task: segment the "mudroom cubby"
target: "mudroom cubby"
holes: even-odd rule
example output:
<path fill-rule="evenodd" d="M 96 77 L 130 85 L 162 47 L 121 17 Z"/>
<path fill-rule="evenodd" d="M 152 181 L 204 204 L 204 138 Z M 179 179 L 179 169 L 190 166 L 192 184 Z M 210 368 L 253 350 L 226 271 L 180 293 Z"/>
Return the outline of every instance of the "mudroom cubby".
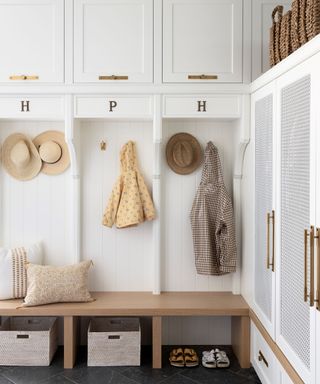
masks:
<path fill-rule="evenodd" d="M 78 152 L 79 158 L 81 181 L 81 259 L 93 259 L 96 266 L 92 271 L 90 288 L 95 291 L 153 291 L 152 273 L 153 269 L 152 221 L 143 223 L 136 227 L 120 229 L 114 227 L 109 228 L 102 225 L 102 218 L 114 185 L 120 175 L 120 149 L 130 140 L 134 141 L 136 145 L 139 167 L 150 192 L 152 193 L 153 155 L 153 129 L 151 120 L 95 119 L 77 119 L 75 129 L 80 151 Z M 106 142 L 106 150 L 101 150 L 101 142 Z"/>
<path fill-rule="evenodd" d="M 70 173 L 70 169 L 60 175 L 50 176 L 41 173 L 33 179 L 25 182 L 14 179 L 2 166 L 0 171 L 1 183 L 1 243 L 7 247 L 26 246 L 41 241 L 43 245 L 45 257 L 44 264 L 62 265 L 73 262 L 72 242 L 69 237 L 73 230 L 73 225 L 70 218 L 72 214 L 70 209 L 72 198 L 71 194 L 72 188 Z M 2 118 L 2 112 L 0 118 L 0 139 L 2 143 L 10 135 L 17 132 L 25 134 L 32 139 L 43 131 L 56 130 L 64 132 L 65 128 L 64 120 L 45 119 L 43 115 L 40 119 L 12 118 Z"/>

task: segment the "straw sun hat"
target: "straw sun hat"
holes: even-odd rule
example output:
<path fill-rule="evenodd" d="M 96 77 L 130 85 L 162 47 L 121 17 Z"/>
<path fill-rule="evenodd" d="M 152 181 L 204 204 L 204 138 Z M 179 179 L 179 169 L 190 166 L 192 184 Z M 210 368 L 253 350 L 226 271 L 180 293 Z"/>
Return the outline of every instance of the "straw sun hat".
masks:
<path fill-rule="evenodd" d="M 166 156 L 168 164 L 172 170 L 176 173 L 184 175 L 189 174 L 196 170 L 198 168 L 202 161 L 203 154 L 201 146 L 195 137 L 190 134 L 186 133 L 179 133 L 172 136 L 169 140 L 166 147 Z"/>
<path fill-rule="evenodd" d="M 29 180 L 35 177 L 40 171 L 42 164 L 41 159 L 37 150 L 35 146 L 32 142 L 26 135 L 20 133 L 16 133 L 7 137 L 3 144 L 2 151 L 2 161 L 5 168 L 10 175 L 19 180 Z"/>
<path fill-rule="evenodd" d="M 70 163 L 68 148 L 65 139 L 64 133 L 59 131 L 47 131 L 40 134 L 34 138 L 33 142 L 35 146 L 39 153 L 40 157 L 42 161 L 42 167 L 41 171 L 48 175 L 54 175 L 59 174 L 65 171 L 68 167 Z"/>

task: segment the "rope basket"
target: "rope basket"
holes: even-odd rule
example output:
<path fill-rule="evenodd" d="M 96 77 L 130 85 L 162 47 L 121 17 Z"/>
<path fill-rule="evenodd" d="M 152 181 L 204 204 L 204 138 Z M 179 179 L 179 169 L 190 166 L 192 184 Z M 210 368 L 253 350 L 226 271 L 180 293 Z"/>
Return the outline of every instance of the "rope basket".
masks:
<path fill-rule="evenodd" d="M 281 60 L 280 51 L 280 26 L 283 13 L 283 6 L 278 5 L 280 6 L 275 7 L 275 8 L 272 13 L 272 27 L 270 28 L 270 32 L 269 53 L 270 65 L 271 67 L 277 64 Z M 277 16 L 277 21 L 276 19 Z"/>
<path fill-rule="evenodd" d="M 306 31 L 307 39 L 310 40 L 320 33 L 320 0 L 306 0 Z"/>
<path fill-rule="evenodd" d="M 298 0 L 299 6 L 299 37 L 300 45 L 301 45 L 305 44 L 308 40 L 307 36 L 306 23 L 306 16 L 307 4 L 307 0 Z"/>
<path fill-rule="evenodd" d="M 300 7 L 299 4 L 299 0 L 293 0 L 292 4 L 291 19 L 291 33 L 290 31 L 291 37 L 291 45 L 292 51 L 294 51 L 300 47 L 299 28 L 299 11 Z"/>
<path fill-rule="evenodd" d="M 280 59 L 282 60 L 289 56 L 292 52 L 291 45 L 291 33 L 290 35 L 291 27 L 291 10 L 290 10 L 282 17 L 280 25 Z"/>

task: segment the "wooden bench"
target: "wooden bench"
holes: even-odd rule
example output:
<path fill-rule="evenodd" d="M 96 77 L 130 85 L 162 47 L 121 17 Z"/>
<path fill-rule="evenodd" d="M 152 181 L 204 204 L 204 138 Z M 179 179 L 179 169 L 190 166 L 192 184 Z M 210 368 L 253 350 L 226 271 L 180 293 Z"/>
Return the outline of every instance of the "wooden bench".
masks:
<path fill-rule="evenodd" d="M 77 333 L 78 318 L 82 316 L 142 316 L 152 317 L 153 368 L 161 368 L 162 362 L 162 317 L 173 316 L 232 316 L 232 346 L 242 368 L 250 368 L 250 328 L 249 307 L 241 295 L 234 295 L 228 292 L 215 293 L 209 292 L 164 292 L 160 295 L 154 295 L 148 292 L 93 292 L 92 296 L 97 300 L 89 303 L 60 303 L 34 307 L 16 308 L 23 302 L 19 300 L 12 300 L 0 301 L 0 316 L 59 316 L 64 318 L 64 368 L 73 368 L 76 357 Z"/>

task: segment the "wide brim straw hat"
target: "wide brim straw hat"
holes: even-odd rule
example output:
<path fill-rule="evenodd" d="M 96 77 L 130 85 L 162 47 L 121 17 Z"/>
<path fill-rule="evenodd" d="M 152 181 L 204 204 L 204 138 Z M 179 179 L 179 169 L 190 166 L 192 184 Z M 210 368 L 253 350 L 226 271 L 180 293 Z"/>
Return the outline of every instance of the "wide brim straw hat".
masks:
<path fill-rule="evenodd" d="M 3 144 L 2 149 L 2 162 L 4 167 L 9 174 L 15 178 L 22 181 L 29 180 L 37 176 L 41 169 L 42 163 L 38 152 L 35 146 L 31 140 L 25 135 L 21 133 L 14 133 L 6 138 Z"/>
<path fill-rule="evenodd" d="M 169 167 L 176 173 L 183 175 L 189 174 L 195 171 L 199 167 L 202 162 L 203 156 L 203 152 L 201 146 L 195 137 L 190 134 L 186 133 L 177 133 L 170 138 L 166 146 L 166 156 Z"/>
<path fill-rule="evenodd" d="M 40 157 L 42 161 L 42 165 L 41 172 L 42 172 L 48 175 L 56 175 L 64 172 L 68 168 L 70 164 L 70 160 L 69 153 L 67 145 L 65 141 L 65 136 L 63 132 L 50 130 L 51 131 L 46 131 L 40 134 L 33 139 L 33 142 L 37 149 L 39 153 Z"/>

